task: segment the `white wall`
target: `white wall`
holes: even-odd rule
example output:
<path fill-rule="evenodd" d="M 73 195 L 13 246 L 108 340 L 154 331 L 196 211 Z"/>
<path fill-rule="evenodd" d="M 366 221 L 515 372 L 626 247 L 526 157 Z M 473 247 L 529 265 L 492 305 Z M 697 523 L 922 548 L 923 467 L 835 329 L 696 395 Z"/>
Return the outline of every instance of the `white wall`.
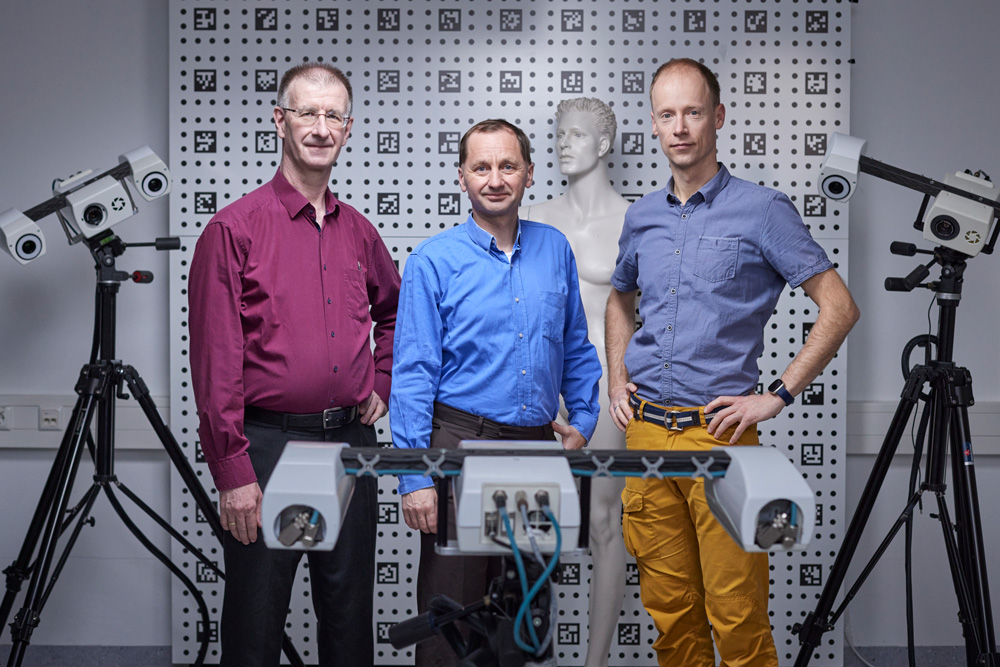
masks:
<path fill-rule="evenodd" d="M 68 0 L 7 3 L 0 27 L 0 86 L 8 101 L 0 106 L 0 155 L 4 161 L 0 208 L 28 208 L 48 198 L 51 180 L 85 168 L 103 170 L 117 163 L 117 154 L 146 143 L 162 156 L 167 155 L 167 1 L 111 0 L 84 3 Z M 1000 97 L 994 81 L 1000 58 L 991 47 L 1000 6 L 988 0 L 886 0 L 853 5 L 852 133 L 868 139 L 868 156 L 936 178 L 961 168 L 983 168 L 1000 180 Z M 81 245 L 68 247 L 53 217 L 41 223 L 50 246 L 47 255 L 25 268 L 0 255 L 0 396 L 68 396 L 90 349 L 94 288 L 91 256 Z M 850 415 L 869 404 L 896 403 L 901 386 L 898 357 L 905 341 L 926 329 L 927 291 L 893 295 L 882 290 L 885 275 L 906 275 L 915 263 L 888 253 L 891 240 L 921 242 L 911 225 L 921 199 L 917 193 L 864 175 L 851 209 L 850 284 L 864 315 L 849 342 Z M 168 574 L 125 533 L 103 499 L 98 504 L 98 527 L 86 531 L 33 639 L 42 644 L 166 645 L 170 642 Z M 150 285 L 124 284 L 119 297 L 119 356 L 139 369 L 155 397 L 168 394 L 166 257 L 151 250 L 132 249 L 119 260 L 120 269 L 152 269 L 158 279 Z M 994 286 L 1000 283 L 1000 258 L 982 256 L 971 261 L 960 311 L 956 359 L 973 369 L 978 402 L 1000 402 L 996 332 L 1000 326 Z M 0 448 L 0 566 L 14 559 L 50 463 L 52 450 Z M 953 595 L 937 525 L 919 518 L 918 598 L 925 602 L 919 616 L 918 641 L 925 645 L 961 644 L 952 608 Z M 851 608 L 854 642 L 860 645 L 903 645 L 900 549 L 894 549 Z M 168 464 L 159 450 L 119 451 L 118 475 L 160 511 L 168 511 Z M 900 456 L 861 551 L 867 552 L 903 505 L 907 461 Z M 142 204 L 139 215 L 115 228 L 126 241 L 142 241 L 167 233 L 166 203 Z M 980 445 L 979 472 L 984 509 L 995 506 L 999 461 Z M 869 454 L 849 456 L 848 504 L 858 496 L 873 460 Z M 987 524 L 989 554 L 1000 553 L 993 525 Z M 150 531 L 159 546 L 166 543 L 157 531 Z"/>
<path fill-rule="evenodd" d="M 164 157 L 168 152 L 167 0 L 102 0 L 98 2 L 39 0 L 5 3 L 0 28 L 0 87 L 6 97 L 0 108 L 1 208 L 27 209 L 49 198 L 51 181 L 89 167 L 101 172 L 117 164 L 119 154 L 145 144 Z M 69 247 L 54 215 L 40 222 L 48 244 L 48 254 L 23 268 L 4 253 L 0 263 L 0 404 L 71 404 L 76 378 L 90 351 L 95 287 L 93 261 L 84 244 Z M 170 641 L 169 573 L 130 536 L 103 497 L 96 505 L 96 528 L 86 528 L 47 606 L 32 641 L 41 644 L 167 645 Z M 150 285 L 123 284 L 118 299 L 118 356 L 138 369 L 155 397 L 168 395 L 167 259 L 163 253 L 137 247 L 126 252 L 117 262 L 120 270 L 149 269 L 156 277 Z M 29 448 L 0 448 L 0 569 L 16 558 L 55 451 L 38 448 L 59 435 L 23 432 L 16 442 Z M 169 512 L 169 469 L 165 454 L 157 450 L 133 451 L 120 448 L 116 467 L 120 479 L 162 513 Z M 167 233 L 167 202 L 139 203 L 139 214 L 114 228 L 126 242 L 142 242 Z M 17 407 L 15 427 L 33 426 L 37 412 L 28 405 Z M 158 547 L 167 548 L 167 539 L 147 521 L 140 522 Z M 81 491 L 92 480 L 85 464 L 76 488 Z M 0 443 L 10 446 L 17 431 L 0 431 Z M 9 630 L 4 626 L 0 644 L 9 643 Z"/>
<path fill-rule="evenodd" d="M 982 168 L 1000 182 L 1000 120 L 996 113 L 1000 98 L 995 83 L 1000 57 L 987 46 L 995 41 L 995 27 L 1000 24 L 1000 5 L 986 0 L 962 0 L 944 3 L 933 0 L 896 0 L 853 4 L 852 34 L 851 133 L 869 140 L 865 155 L 940 180 L 948 172 Z M 885 276 L 906 276 L 918 260 L 889 254 L 889 243 L 896 239 L 930 247 L 912 226 L 921 201 L 921 194 L 863 174 L 850 213 L 850 286 L 862 310 L 862 319 L 849 338 L 848 393 L 857 414 L 860 403 L 897 401 L 902 387 L 899 357 L 903 346 L 911 337 L 926 332 L 931 292 L 890 293 L 881 288 Z M 996 345 L 1000 316 L 996 295 L 1000 279 L 1000 256 L 981 255 L 969 262 L 961 305 L 957 311 L 956 362 L 973 370 L 976 401 L 990 409 L 1000 398 L 1000 348 Z M 937 509 L 929 496 L 924 515 L 917 517 L 914 566 L 917 607 L 917 642 L 924 645 L 960 645 L 962 640 L 955 617 L 957 610 L 939 525 L 926 514 Z M 905 637 L 901 543 L 892 548 L 850 608 L 850 623 L 856 645 L 904 645 Z M 871 554 L 905 504 L 910 457 L 898 455 L 851 572 L 860 572 L 860 554 Z M 988 557 L 1000 555 L 1000 535 L 994 518 L 1000 460 L 985 455 L 996 453 L 996 437 L 978 439 L 977 464 Z M 855 455 L 848 458 L 848 513 L 852 515 L 875 457 Z M 891 413 L 860 421 L 887 428 Z M 1000 599 L 1000 570 L 992 572 L 993 600 Z M 973 425 L 997 422 L 976 410 Z M 910 449 L 908 435 L 899 452 Z M 860 448 L 849 440 L 849 452 Z"/>

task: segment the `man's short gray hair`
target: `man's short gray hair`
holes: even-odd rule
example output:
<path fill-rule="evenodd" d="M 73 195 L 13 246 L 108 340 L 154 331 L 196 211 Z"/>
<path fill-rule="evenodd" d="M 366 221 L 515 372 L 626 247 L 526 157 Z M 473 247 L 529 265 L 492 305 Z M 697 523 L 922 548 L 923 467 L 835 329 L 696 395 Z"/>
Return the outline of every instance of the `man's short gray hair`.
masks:
<path fill-rule="evenodd" d="M 559 104 L 556 111 L 557 122 L 561 117 L 563 113 L 571 111 L 587 112 L 594 115 L 597 127 L 602 136 L 606 136 L 613 147 L 616 135 L 617 127 L 616 117 L 612 109 L 605 103 L 598 98 L 580 97 L 563 100 Z"/>

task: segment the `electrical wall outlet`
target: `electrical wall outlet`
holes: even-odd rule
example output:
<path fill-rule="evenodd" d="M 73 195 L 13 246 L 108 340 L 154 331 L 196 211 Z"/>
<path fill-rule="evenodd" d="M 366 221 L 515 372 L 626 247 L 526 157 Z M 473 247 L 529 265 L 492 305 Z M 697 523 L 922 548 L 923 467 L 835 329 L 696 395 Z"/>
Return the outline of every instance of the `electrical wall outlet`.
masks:
<path fill-rule="evenodd" d="M 7 406 L 0 406 L 0 430 L 10 430 L 10 421 L 12 417 L 11 412 L 11 408 Z"/>
<path fill-rule="evenodd" d="M 60 417 L 61 410 L 58 408 L 40 408 L 39 413 L 39 430 L 61 430 L 61 421 Z"/>

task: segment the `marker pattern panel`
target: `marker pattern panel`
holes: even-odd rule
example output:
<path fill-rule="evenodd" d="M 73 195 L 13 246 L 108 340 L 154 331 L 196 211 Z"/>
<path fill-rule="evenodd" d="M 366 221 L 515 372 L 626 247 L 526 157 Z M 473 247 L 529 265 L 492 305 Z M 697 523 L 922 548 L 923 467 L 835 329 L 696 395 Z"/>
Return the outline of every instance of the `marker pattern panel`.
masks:
<path fill-rule="evenodd" d="M 504 117 L 522 127 L 533 141 L 536 182 L 524 197 L 527 205 L 562 193 L 566 186 L 554 155 L 555 107 L 562 98 L 592 95 L 612 104 L 620 124 L 609 166 L 615 188 L 630 200 L 667 184 L 669 167 L 650 131 L 647 91 L 659 63 L 681 55 L 704 60 L 719 76 L 728 119 L 719 134 L 719 159 L 737 175 L 782 190 L 790 196 L 814 234 L 846 276 L 847 208 L 831 206 L 817 194 L 815 180 L 831 131 L 849 132 L 850 5 L 844 0 L 630 0 L 484 2 L 472 0 L 279 0 L 170 0 L 170 165 L 176 181 L 171 199 L 171 233 L 182 236 L 184 249 L 173 255 L 171 270 L 171 425 L 212 497 L 218 498 L 200 454 L 187 354 L 187 269 L 198 234 L 215 211 L 272 178 L 282 150 L 271 117 L 281 72 L 304 60 L 327 60 L 347 72 L 355 91 L 353 134 L 333 172 L 332 190 L 377 225 L 401 271 L 410 250 L 425 237 L 464 221 L 469 207 L 457 184 L 458 141 L 471 124 L 489 117 Z M 798 466 L 818 495 L 818 524 L 813 544 L 807 552 L 773 555 L 770 610 L 781 664 L 792 664 L 799 647 L 789 628 L 813 608 L 841 537 L 844 491 L 846 362 L 842 351 L 790 409 L 760 428 L 762 443 L 778 447 Z M 376 598 L 376 662 L 382 665 L 412 665 L 412 650 L 397 652 L 387 643 L 387 627 L 415 614 L 416 539 L 401 520 L 394 479 L 380 479 Z M 195 604 L 178 584 L 173 591 L 173 660 L 188 663 L 197 651 L 197 638 L 208 631 L 213 642 L 208 661 L 217 663 L 222 584 L 179 547 L 172 556 L 202 587 L 212 615 L 210 627 L 202 628 Z M 590 558 L 566 558 L 561 565 L 556 650 L 559 665 L 581 665 L 586 653 Z M 780 373 L 802 343 L 816 317 L 816 305 L 800 290 L 786 290 L 766 331 L 759 390 Z M 626 600 L 611 650 L 611 665 L 652 665 L 655 630 L 640 603 L 635 563 L 624 563 L 628 580 Z M 293 595 L 288 631 L 307 663 L 315 663 L 315 628 L 304 567 Z M 179 480 L 173 480 L 173 523 L 217 562 L 222 553 Z M 828 632 L 812 664 L 841 665 L 841 637 Z M 388 445 L 391 439 L 386 419 L 378 424 L 379 442 Z"/>

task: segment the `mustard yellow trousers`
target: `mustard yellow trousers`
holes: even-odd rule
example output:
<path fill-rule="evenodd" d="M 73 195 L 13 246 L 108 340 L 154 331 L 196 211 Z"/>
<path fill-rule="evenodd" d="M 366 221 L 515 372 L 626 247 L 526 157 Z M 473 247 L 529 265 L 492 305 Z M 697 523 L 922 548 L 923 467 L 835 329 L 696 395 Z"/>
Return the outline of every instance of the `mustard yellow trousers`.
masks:
<path fill-rule="evenodd" d="M 767 554 L 748 554 L 741 549 L 714 518 L 706 502 L 703 481 L 679 477 L 643 478 L 629 477 L 623 495 L 623 533 L 626 550 L 637 559 L 642 602 L 659 632 L 653 644 L 660 667 L 714 667 L 713 636 L 721 658 L 721 667 L 778 667 L 768 613 L 769 570 Z M 626 433 L 627 449 L 682 450 L 707 450 L 715 446 L 728 445 L 733 429 L 715 439 L 704 426 L 693 426 L 677 432 L 636 418 L 630 421 Z M 756 430 L 752 427 L 741 436 L 739 445 L 758 445 Z"/>

